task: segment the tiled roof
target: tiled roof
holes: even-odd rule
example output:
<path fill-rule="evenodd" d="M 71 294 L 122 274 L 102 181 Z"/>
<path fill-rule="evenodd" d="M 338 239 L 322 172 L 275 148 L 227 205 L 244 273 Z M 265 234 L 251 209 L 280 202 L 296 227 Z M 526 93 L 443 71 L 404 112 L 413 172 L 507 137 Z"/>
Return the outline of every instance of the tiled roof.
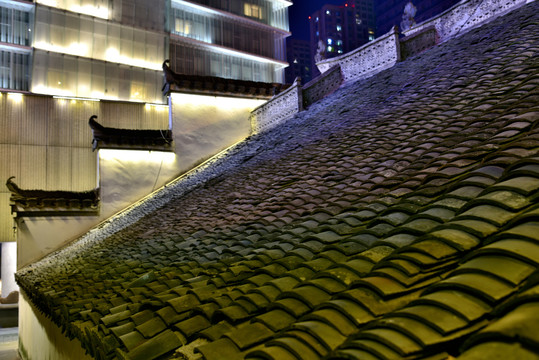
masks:
<path fill-rule="evenodd" d="M 18 217 L 25 216 L 56 216 L 88 214 L 94 214 L 99 211 L 100 193 L 100 189 L 98 188 L 92 190 L 79 192 L 73 191 L 64 191 L 34 190 L 22 189 L 12 180 L 16 177 L 12 176 L 6 181 L 6 186 L 11 193 L 10 200 L 11 212 L 16 213 Z"/>
<path fill-rule="evenodd" d="M 229 160 L 238 165 L 178 197 L 130 226 L 70 255 L 68 248 L 59 260 L 41 262 L 18 273 L 17 280 L 36 306 L 50 316 L 71 337 L 78 337 L 95 358 L 144 359 L 178 358 L 197 359 L 425 359 L 538 358 L 539 348 L 539 276 L 539 214 L 537 198 L 539 186 L 539 108 L 539 1 L 464 35 L 409 59 L 376 76 L 344 87 L 283 125 L 248 140 L 241 151 Z"/>
<path fill-rule="evenodd" d="M 171 87 L 173 91 L 205 95 L 217 95 L 243 97 L 264 98 L 268 99 L 277 94 L 287 89 L 290 84 L 271 83 L 267 83 L 243 80 L 232 79 L 210 76 L 206 76 L 179 74 L 174 74 L 174 81 Z"/>
<path fill-rule="evenodd" d="M 91 129 L 93 137 L 92 142 L 92 151 L 98 148 L 117 149 L 131 149 L 150 150 L 173 151 L 172 141 L 173 143 L 172 131 L 167 129 L 158 129 L 154 130 L 142 129 L 125 129 L 105 127 L 100 124 L 95 120 L 98 116 L 92 115 L 89 120 L 89 125 Z"/>

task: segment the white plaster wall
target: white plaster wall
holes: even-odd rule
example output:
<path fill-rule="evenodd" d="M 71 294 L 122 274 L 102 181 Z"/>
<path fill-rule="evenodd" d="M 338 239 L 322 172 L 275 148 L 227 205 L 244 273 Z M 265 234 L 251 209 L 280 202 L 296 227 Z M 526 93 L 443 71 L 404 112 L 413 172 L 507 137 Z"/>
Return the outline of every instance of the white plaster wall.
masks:
<path fill-rule="evenodd" d="M 17 262 L 17 244 L 14 242 L 5 242 L 0 244 L 2 248 L 1 276 L 2 280 L 1 297 L 6 297 L 13 291 L 18 291 L 19 289 L 15 281 L 14 274 L 16 270 Z"/>
<path fill-rule="evenodd" d="M 195 95 L 172 93 L 171 118 L 175 149 L 174 153 L 170 152 L 122 150 L 99 150 L 98 182 L 100 189 L 101 202 L 99 216 L 55 217 L 38 217 L 18 219 L 17 239 L 19 246 L 17 267 L 21 268 L 42 258 L 48 254 L 66 245 L 86 232 L 93 227 L 126 208 L 222 150 L 246 138 L 251 133 L 250 116 L 251 111 L 266 101 L 261 100 Z M 139 124 L 143 129 L 145 124 Z"/>
<path fill-rule="evenodd" d="M 64 336 L 59 328 L 30 304 L 28 298 L 22 291 L 19 300 L 19 354 L 23 360 L 90 360 L 93 358 L 86 354 L 78 339 L 70 340 Z"/>
<path fill-rule="evenodd" d="M 194 95 L 179 93 L 172 93 L 172 104 L 173 130 L 179 165 L 179 169 L 183 172 L 198 164 L 224 149 L 244 139 L 251 134 L 250 112 L 267 101 L 263 100 L 224 97 Z"/>

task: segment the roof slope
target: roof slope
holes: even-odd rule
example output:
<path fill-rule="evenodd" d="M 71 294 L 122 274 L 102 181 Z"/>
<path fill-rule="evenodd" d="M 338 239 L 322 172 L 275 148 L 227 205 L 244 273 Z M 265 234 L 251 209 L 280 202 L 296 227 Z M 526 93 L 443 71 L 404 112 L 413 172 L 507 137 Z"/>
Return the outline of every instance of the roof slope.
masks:
<path fill-rule="evenodd" d="M 95 358 L 156 359 L 164 358 L 249 359 L 338 359 L 443 358 L 480 359 L 494 354 L 503 358 L 538 358 L 539 258 L 539 128 L 539 2 L 535 1 L 466 35 L 411 58 L 372 78 L 346 86 L 272 132 L 251 138 L 246 147 L 257 156 L 236 157 L 237 166 L 153 211 L 133 225 L 79 252 L 65 253 L 66 261 L 43 262 L 18 273 L 17 280 L 33 302 L 72 337 L 78 337 Z"/>

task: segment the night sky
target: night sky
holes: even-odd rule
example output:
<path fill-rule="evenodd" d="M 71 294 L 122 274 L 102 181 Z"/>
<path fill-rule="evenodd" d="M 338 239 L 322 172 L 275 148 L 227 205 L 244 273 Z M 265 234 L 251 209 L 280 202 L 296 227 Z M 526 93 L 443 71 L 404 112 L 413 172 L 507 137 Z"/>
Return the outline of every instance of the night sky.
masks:
<path fill-rule="evenodd" d="M 330 4 L 341 5 L 345 3 L 345 0 L 293 0 L 293 5 L 289 7 L 289 14 L 290 28 L 293 38 L 297 38 L 309 40 L 309 27 L 308 16 L 319 9 L 326 4 Z"/>

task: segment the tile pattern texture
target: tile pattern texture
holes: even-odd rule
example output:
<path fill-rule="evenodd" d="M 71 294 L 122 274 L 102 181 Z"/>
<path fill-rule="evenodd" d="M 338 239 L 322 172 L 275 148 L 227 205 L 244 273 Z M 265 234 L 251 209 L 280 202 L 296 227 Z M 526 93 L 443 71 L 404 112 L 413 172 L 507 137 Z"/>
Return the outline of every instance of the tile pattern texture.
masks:
<path fill-rule="evenodd" d="M 62 261 L 43 262 L 17 273 L 18 282 L 33 302 L 71 337 L 78 338 L 96 359 L 307 359 L 474 359 L 493 358 L 539 359 L 539 175 L 539 2 L 535 1 L 464 35 L 412 57 L 370 79 L 347 85 L 287 122 L 261 135 L 252 136 L 244 145 L 251 155 L 234 154 L 230 160 L 238 165 L 151 212 L 132 225 L 80 251 L 66 251 Z"/>

